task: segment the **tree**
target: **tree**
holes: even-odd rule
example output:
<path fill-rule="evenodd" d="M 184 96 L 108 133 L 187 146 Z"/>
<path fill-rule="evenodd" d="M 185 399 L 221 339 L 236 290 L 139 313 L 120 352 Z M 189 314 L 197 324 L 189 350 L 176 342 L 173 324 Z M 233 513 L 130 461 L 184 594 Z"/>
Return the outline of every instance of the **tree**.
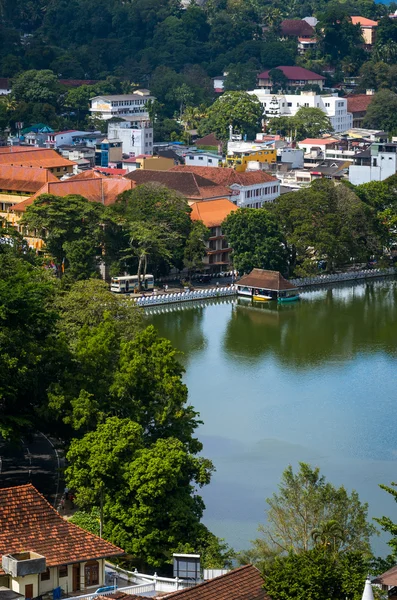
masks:
<path fill-rule="evenodd" d="M 334 63 L 339 61 L 347 56 L 352 54 L 355 48 L 359 47 L 363 44 L 363 40 L 360 25 L 353 25 L 350 18 L 349 13 L 345 7 L 340 4 L 334 4 L 330 3 L 320 17 L 320 21 L 318 25 L 318 29 L 321 33 L 320 42 L 320 46 L 323 56 L 329 56 Z"/>
<path fill-rule="evenodd" d="M 222 224 L 222 228 L 233 251 L 233 260 L 235 268 L 243 272 L 249 272 L 254 268 L 278 270 L 284 273 L 287 269 L 287 254 L 283 242 L 282 235 L 275 218 L 264 209 L 255 209 L 243 208 L 229 214 Z"/>
<path fill-rule="evenodd" d="M 98 202 L 91 202 L 79 195 L 69 195 L 62 197 L 49 194 L 43 194 L 34 201 L 27 209 L 22 220 L 22 224 L 30 229 L 35 229 L 43 232 L 47 251 L 55 260 L 59 268 L 63 265 L 73 279 L 85 279 L 97 273 L 97 258 L 104 238 L 102 224 L 104 209 L 103 205 Z"/>
<path fill-rule="evenodd" d="M 262 553 L 262 561 L 267 554 L 278 553 L 287 554 L 291 553 L 296 554 L 306 553 L 314 548 L 318 539 L 325 536 L 324 523 L 336 522 L 342 531 L 337 535 L 333 534 L 332 542 L 335 552 L 339 553 L 359 552 L 370 557 L 370 547 L 369 538 L 374 532 L 374 527 L 367 522 L 368 505 L 360 501 L 357 492 L 353 491 L 349 494 L 343 486 L 337 488 L 327 481 L 318 468 L 314 468 L 305 463 L 299 463 L 300 467 L 296 474 L 290 465 L 283 473 L 278 493 L 267 499 L 267 526 L 259 526 L 263 537 L 253 543 Z"/>
<path fill-rule="evenodd" d="M 321 522 L 318 527 L 312 530 L 311 536 L 316 547 L 325 550 L 325 551 L 336 552 L 344 539 L 344 531 L 337 521 L 333 520 L 328 520 L 330 521 Z"/>
<path fill-rule="evenodd" d="M 95 503 L 101 507 L 105 537 L 120 546 L 143 563 L 153 566 L 162 566 L 167 562 L 169 554 L 179 545 L 194 540 L 203 527 L 200 523 L 204 507 L 201 497 L 196 494 L 194 485 L 202 486 L 209 483 L 213 466 L 207 459 L 192 457 L 179 440 L 172 438 L 158 440 L 148 447 L 144 446 L 142 428 L 131 420 L 110 417 L 94 431 L 86 434 L 82 439 L 72 441 L 67 457 L 69 464 L 66 475 L 68 485 L 76 490 L 76 499 L 81 506 L 89 508 Z"/>
<path fill-rule="evenodd" d="M 206 242 L 208 241 L 210 233 L 208 228 L 200 221 L 195 221 L 193 225 L 185 246 L 184 255 L 184 265 L 188 270 L 188 277 L 190 277 L 194 271 L 200 271 L 203 267 L 203 259 L 206 253 Z"/>
<path fill-rule="evenodd" d="M 382 90 L 376 93 L 368 107 L 366 115 L 363 124 L 364 126 L 383 130 L 392 133 L 397 131 L 397 94 L 389 90 Z"/>
<path fill-rule="evenodd" d="M 56 282 L 50 274 L 41 267 L 30 263 L 30 253 L 18 250 L 19 244 L 15 245 L 9 239 L 3 243 L 4 235 L 0 247 L 0 404 L 0 434 L 5 438 L 12 438 L 18 440 L 23 432 L 29 431 L 40 422 L 40 428 L 46 428 L 50 416 L 44 410 L 47 402 L 47 389 L 53 377 L 57 378 L 61 374 L 60 357 L 66 365 L 68 361 L 68 349 L 57 339 L 55 327 L 57 316 L 52 304 L 56 289 Z"/>
<path fill-rule="evenodd" d="M 367 261 L 370 256 L 379 251 L 380 243 L 374 210 L 360 201 L 353 191 L 343 185 L 336 186 L 333 182 L 326 180 L 319 180 L 303 191 L 285 194 L 265 208 L 274 214 L 284 235 L 289 252 L 291 269 L 297 274 L 305 274 L 317 272 L 318 260 L 326 260 L 328 271 L 332 271 L 337 267 L 354 261 L 361 262 Z"/>
<path fill-rule="evenodd" d="M 333 130 L 329 117 L 320 109 L 315 107 L 301 107 L 293 118 L 293 126 L 297 133 L 297 140 L 308 138 L 306 137 L 317 138 L 322 134 L 332 132 Z"/>
<path fill-rule="evenodd" d="M 397 525 L 390 517 L 384 516 L 380 518 L 375 518 L 375 521 L 380 525 L 381 529 L 393 537 L 388 541 L 388 545 L 392 548 L 392 553 L 395 565 L 395 558 L 397 554 Z M 397 485 L 394 481 L 388 486 L 380 483 L 380 488 L 382 489 L 392 496 L 397 503 Z"/>
<path fill-rule="evenodd" d="M 215 102 L 208 110 L 208 117 L 201 122 L 199 129 L 200 135 L 204 135 L 213 132 L 218 139 L 225 141 L 229 138 L 229 127 L 233 125 L 233 129 L 241 134 L 246 134 L 250 138 L 255 135 L 260 125 L 263 110 L 259 101 L 256 97 L 245 92 L 226 92 L 219 98 Z"/>
<path fill-rule="evenodd" d="M 272 83 L 273 87 L 277 90 L 285 90 L 287 86 L 288 82 L 288 78 L 287 77 L 282 70 L 277 68 L 274 68 L 269 71 L 269 77 Z"/>
<path fill-rule="evenodd" d="M 255 89 L 257 74 L 257 68 L 251 63 L 244 63 L 230 64 L 226 69 L 227 75 L 224 84 L 224 91 L 243 91 Z"/>
<path fill-rule="evenodd" d="M 397 240 L 397 199 L 396 176 L 392 176 L 383 181 L 373 181 L 366 184 L 355 186 L 354 191 L 360 199 L 374 209 L 376 214 L 378 228 L 377 229 L 379 238 L 387 248 L 391 248 Z"/>
<path fill-rule="evenodd" d="M 285 557 L 277 557 L 272 565 L 265 572 L 265 586 L 268 596 L 280 600 L 289 600 L 293 589 L 293 597 L 299 600 L 313 599 L 320 600 L 327 600 L 334 598 L 353 600 L 360 600 L 368 570 L 368 563 L 360 553 L 349 553 L 337 556 L 314 549 L 297 555 L 292 553 Z"/>
<path fill-rule="evenodd" d="M 57 91 L 57 77 L 51 70 L 30 70 L 22 73 L 13 80 L 12 89 L 12 94 L 15 99 L 19 101 L 23 101 L 33 103 L 44 103 L 55 104 L 58 96 Z"/>

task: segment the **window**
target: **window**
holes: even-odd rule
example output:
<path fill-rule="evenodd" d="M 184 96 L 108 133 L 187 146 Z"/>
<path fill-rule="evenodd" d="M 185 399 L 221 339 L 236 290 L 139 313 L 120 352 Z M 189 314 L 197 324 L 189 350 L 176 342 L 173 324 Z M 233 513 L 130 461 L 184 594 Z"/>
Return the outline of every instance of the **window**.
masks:
<path fill-rule="evenodd" d="M 63 565 L 59 567 L 59 578 L 64 578 L 68 576 L 68 567 L 67 565 Z"/>
<path fill-rule="evenodd" d="M 99 585 L 99 565 L 98 561 L 88 561 L 85 566 L 85 586 L 88 587 L 96 585 Z"/>
<path fill-rule="evenodd" d="M 292 107 L 292 102 L 288 102 L 287 105 L 288 107 Z"/>
<path fill-rule="evenodd" d="M 198 156 L 199 160 L 203 161 L 203 157 L 199 157 Z"/>
<path fill-rule="evenodd" d="M 330 103 L 328 102 L 326 102 L 325 105 L 325 107 L 330 107 Z"/>
<path fill-rule="evenodd" d="M 212 159 L 208 159 L 208 162 L 211 163 L 212 163 Z"/>
<path fill-rule="evenodd" d="M 50 571 L 48 567 L 45 572 L 41 573 L 41 581 L 45 581 L 50 580 Z"/>

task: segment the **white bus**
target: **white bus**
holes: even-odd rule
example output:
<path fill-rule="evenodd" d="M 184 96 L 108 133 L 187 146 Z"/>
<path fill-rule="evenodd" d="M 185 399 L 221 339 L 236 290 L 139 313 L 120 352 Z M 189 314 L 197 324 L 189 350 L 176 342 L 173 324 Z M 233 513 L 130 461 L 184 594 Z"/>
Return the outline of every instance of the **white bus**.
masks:
<path fill-rule="evenodd" d="M 115 277 L 111 279 L 111 292 L 118 293 L 137 293 L 139 290 L 138 277 L 137 275 Z M 152 291 L 154 288 L 154 279 L 153 275 L 148 274 L 143 278 L 141 275 L 141 291 Z"/>

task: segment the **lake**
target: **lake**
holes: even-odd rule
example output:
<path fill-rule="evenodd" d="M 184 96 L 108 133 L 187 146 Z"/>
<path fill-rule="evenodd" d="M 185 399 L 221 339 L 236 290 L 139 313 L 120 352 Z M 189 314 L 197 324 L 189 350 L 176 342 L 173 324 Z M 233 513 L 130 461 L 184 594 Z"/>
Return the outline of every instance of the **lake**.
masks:
<path fill-rule="evenodd" d="M 246 548 L 255 536 L 258 524 L 265 522 L 265 498 L 275 492 L 283 469 L 302 461 L 317 465 L 331 482 L 358 491 L 362 500 L 368 502 L 371 516 L 387 515 L 397 521 L 397 503 L 377 485 L 397 480 L 396 392 L 397 384 L 397 281 L 384 280 L 305 292 L 300 302 L 282 306 L 267 303 L 255 308 L 230 299 L 199 305 L 181 305 L 177 309 L 158 307 L 162 314 L 149 315 L 150 322 L 182 352 L 181 359 L 186 369 L 185 381 L 188 386 L 190 403 L 200 412 L 203 423 L 197 432 L 204 445 L 203 454 L 214 461 L 216 469 L 211 484 L 201 491 L 207 506 L 204 521 L 212 531 L 238 549 Z M 373 540 L 375 552 L 386 554 L 385 536 Z"/>

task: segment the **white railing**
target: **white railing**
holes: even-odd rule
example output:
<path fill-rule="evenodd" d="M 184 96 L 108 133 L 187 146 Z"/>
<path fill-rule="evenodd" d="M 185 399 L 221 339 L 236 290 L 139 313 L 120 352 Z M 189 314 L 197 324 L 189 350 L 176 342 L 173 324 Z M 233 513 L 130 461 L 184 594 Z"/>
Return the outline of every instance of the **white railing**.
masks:
<path fill-rule="evenodd" d="M 153 294 L 149 296 L 144 296 L 134 297 L 133 300 L 140 306 L 144 307 L 164 304 L 200 300 L 219 297 L 230 296 L 237 294 L 237 287 L 233 285 L 225 287 L 219 287 L 174 293 L 160 294 Z"/>
<path fill-rule="evenodd" d="M 174 592 L 178 590 L 193 587 L 200 581 L 183 580 L 177 577 L 175 578 L 162 577 L 154 573 L 154 575 L 150 575 L 138 572 L 137 570 L 131 571 L 118 567 L 107 562 L 106 567 L 111 569 L 117 577 L 126 579 L 126 580 L 135 584 L 131 586 L 131 591 L 126 591 L 128 588 L 118 588 L 118 590 L 128 594 L 137 594 L 137 590 L 139 586 L 152 586 L 151 589 L 141 591 L 152 591 L 170 593 Z"/>
<path fill-rule="evenodd" d="M 76 596 L 71 597 L 63 600 L 78 600 L 83 599 L 92 600 L 99 596 L 108 596 L 116 592 L 122 592 L 126 594 L 137 595 L 142 594 L 148 592 L 156 591 L 155 582 L 148 582 L 148 583 L 132 585 L 120 588 L 117 588 L 102 592 L 92 592 L 87 594 Z"/>
<path fill-rule="evenodd" d="M 395 267 L 391 267 L 386 269 L 368 269 L 357 271 L 353 271 L 344 273 L 324 275 L 320 275 L 311 277 L 291 279 L 290 282 L 298 287 L 312 286 L 331 283 L 337 283 L 347 281 L 352 281 L 385 276 L 393 275 L 397 273 Z"/>

